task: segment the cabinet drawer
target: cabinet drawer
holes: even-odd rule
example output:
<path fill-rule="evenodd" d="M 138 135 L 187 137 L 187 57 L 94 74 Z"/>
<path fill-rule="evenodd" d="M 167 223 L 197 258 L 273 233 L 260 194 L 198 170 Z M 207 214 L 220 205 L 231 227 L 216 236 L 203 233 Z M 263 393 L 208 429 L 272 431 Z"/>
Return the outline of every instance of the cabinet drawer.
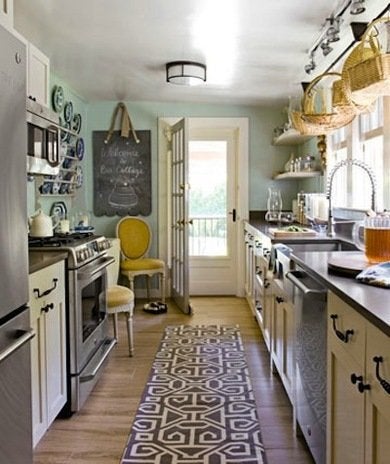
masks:
<path fill-rule="evenodd" d="M 35 272 L 29 276 L 29 302 L 32 310 L 40 309 L 47 304 L 53 301 L 57 301 L 58 297 L 62 298 L 62 291 L 64 284 L 64 261 L 59 262 Z"/>
<path fill-rule="evenodd" d="M 364 319 L 352 308 L 333 293 L 329 291 L 328 300 L 328 337 L 335 340 L 345 350 L 359 363 L 361 363 L 365 355 L 365 338 L 366 324 Z"/>

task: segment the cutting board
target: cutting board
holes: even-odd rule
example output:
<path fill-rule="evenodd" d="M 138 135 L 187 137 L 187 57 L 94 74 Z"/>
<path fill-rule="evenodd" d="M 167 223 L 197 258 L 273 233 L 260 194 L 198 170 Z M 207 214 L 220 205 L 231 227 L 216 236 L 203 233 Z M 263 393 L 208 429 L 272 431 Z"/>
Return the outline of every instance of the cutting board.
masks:
<path fill-rule="evenodd" d="M 312 230 L 312 229 L 307 228 L 303 228 L 299 231 L 289 231 L 285 229 L 281 228 L 271 228 L 267 231 L 275 238 L 284 238 L 305 237 L 313 237 L 317 236 L 317 232 Z"/>
<path fill-rule="evenodd" d="M 363 252 L 349 252 L 345 253 L 341 252 L 340 255 L 334 256 L 329 258 L 328 263 L 328 270 L 335 272 L 338 274 L 347 276 L 354 277 L 358 274 L 364 269 L 371 265 L 366 258 Z"/>

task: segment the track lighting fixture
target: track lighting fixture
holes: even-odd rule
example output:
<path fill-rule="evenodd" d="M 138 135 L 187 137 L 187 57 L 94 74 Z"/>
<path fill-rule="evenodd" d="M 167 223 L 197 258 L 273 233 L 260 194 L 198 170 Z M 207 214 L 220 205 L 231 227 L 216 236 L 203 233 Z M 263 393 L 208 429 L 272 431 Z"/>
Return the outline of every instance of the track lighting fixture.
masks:
<path fill-rule="evenodd" d="M 357 15 L 363 13 L 365 10 L 366 9 L 364 5 L 365 1 L 366 0 L 353 0 L 351 4 L 350 10 L 350 14 L 353 15 Z"/>
<path fill-rule="evenodd" d="M 321 44 L 320 46 L 322 50 L 323 54 L 323 56 L 327 56 L 333 49 L 329 44 L 329 43 L 328 39 L 325 39 Z"/>

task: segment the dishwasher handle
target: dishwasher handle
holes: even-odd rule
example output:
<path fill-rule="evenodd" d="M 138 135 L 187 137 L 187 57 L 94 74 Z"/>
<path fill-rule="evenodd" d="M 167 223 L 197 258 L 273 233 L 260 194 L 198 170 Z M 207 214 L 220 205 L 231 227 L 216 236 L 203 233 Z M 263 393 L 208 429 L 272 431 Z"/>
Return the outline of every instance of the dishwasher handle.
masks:
<path fill-rule="evenodd" d="M 309 287 L 305 285 L 304 280 L 310 280 L 311 282 L 315 282 L 307 273 L 297 270 L 289 271 L 286 275 L 287 279 L 291 281 L 294 285 L 306 295 L 315 295 L 317 299 L 321 299 L 325 301 L 327 297 L 327 290 L 325 287 L 321 287 L 318 283 L 318 286 Z"/>
<path fill-rule="evenodd" d="M 10 345 L 0 352 L 0 362 L 4 361 L 4 360 L 20 348 L 29 341 L 35 336 L 35 330 L 31 329 L 27 331 L 22 330 L 18 331 L 18 333 L 19 337 Z"/>

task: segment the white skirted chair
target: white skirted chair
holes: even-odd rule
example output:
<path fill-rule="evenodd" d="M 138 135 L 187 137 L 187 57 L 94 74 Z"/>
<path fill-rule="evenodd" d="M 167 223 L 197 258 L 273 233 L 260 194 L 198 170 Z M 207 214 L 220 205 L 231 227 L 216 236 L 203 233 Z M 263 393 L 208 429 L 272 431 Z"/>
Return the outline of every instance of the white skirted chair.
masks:
<path fill-rule="evenodd" d="M 132 356 L 134 351 L 133 340 L 133 322 L 134 300 L 134 294 L 132 290 L 127 287 L 123 286 L 117 284 L 118 280 L 120 264 L 120 241 L 118 238 L 111 239 L 112 245 L 107 254 L 115 258 L 115 263 L 110 264 L 107 270 L 108 279 L 107 300 L 107 308 L 108 314 L 112 315 L 114 326 L 114 335 L 117 340 L 118 338 L 118 313 L 126 313 L 127 317 L 127 329 L 128 335 L 129 355 Z"/>

